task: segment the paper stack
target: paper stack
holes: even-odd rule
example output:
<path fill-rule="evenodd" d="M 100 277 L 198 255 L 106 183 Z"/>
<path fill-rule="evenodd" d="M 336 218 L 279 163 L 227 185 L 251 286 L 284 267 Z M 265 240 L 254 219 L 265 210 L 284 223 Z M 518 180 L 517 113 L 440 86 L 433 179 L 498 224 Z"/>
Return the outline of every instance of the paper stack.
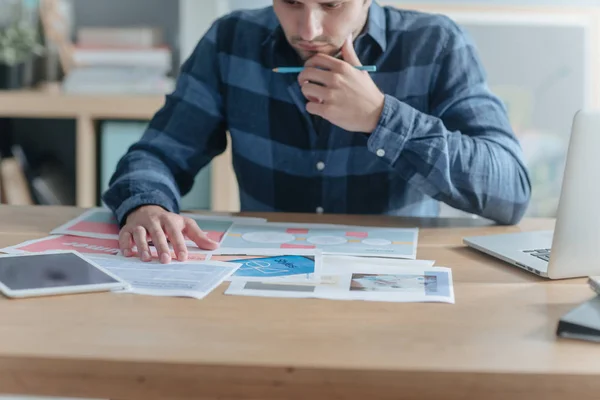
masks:
<path fill-rule="evenodd" d="M 434 266 L 435 261 L 417 260 L 418 229 L 390 228 L 321 224 L 269 223 L 264 219 L 189 215 L 210 238 L 221 244 L 214 252 L 204 251 L 188 240 L 189 262 L 183 263 L 159 264 L 155 247 L 150 246 L 154 261 L 147 264 L 136 258 L 121 257 L 118 240 L 119 227 L 111 212 L 106 209 L 92 209 L 75 219 L 54 229 L 49 237 L 24 243 L 1 250 L 7 253 L 25 253 L 58 250 L 77 250 L 132 284 L 135 293 L 157 295 L 174 295 L 202 298 L 225 280 L 231 282 L 225 293 L 229 295 L 399 302 L 455 302 L 450 268 Z"/>

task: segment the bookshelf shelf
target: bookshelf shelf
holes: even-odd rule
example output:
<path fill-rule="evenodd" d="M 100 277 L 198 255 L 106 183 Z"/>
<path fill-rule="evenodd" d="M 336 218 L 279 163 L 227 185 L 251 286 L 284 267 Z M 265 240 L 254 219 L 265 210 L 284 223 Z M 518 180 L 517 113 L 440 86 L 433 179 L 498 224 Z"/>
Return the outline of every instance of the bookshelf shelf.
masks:
<path fill-rule="evenodd" d="M 146 120 L 150 119 L 154 114 L 164 103 L 164 95 L 118 95 L 76 95 L 30 90 L 23 91 L 0 91 L 0 117 L 25 118 L 69 118 L 76 119 L 80 117 L 85 117 L 95 120 L 109 119 Z"/>

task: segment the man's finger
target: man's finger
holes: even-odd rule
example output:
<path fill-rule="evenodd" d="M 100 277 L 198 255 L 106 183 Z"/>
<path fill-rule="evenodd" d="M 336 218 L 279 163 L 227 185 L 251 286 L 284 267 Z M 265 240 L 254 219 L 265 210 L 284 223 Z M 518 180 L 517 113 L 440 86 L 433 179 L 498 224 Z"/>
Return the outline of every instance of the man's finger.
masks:
<path fill-rule="evenodd" d="M 329 105 L 325 104 L 322 104 L 314 102 L 311 102 L 307 103 L 306 108 L 307 112 L 313 115 L 319 116 L 323 118 L 327 119 L 326 116 Z"/>
<path fill-rule="evenodd" d="M 348 63 L 353 66 L 363 66 L 359 59 L 355 51 L 352 39 L 352 36 L 349 36 L 342 48 L 342 56 L 344 60 Z"/>
<path fill-rule="evenodd" d="M 160 224 L 156 224 L 151 226 L 148 230 L 155 248 L 157 249 L 157 252 L 160 262 L 164 264 L 167 264 L 171 262 L 171 253 L 166 236 Z"/>
<path fill-rule="evenodd" d="M 170 221 L 167 221 L 165 225 L 165 230 L 172 245 L 176 256 L 179 261 L 186 261 L 188 255 L 187 248 L 183 234 L 180 228 Z"/>
<path fill-rule="evenodd" d="M 308 67 L 324 69 L 325 70 L 339 73 L 343 71 L 346 63 L 343 61 L 330 56 L 325 54 L 319 53 L 307 60 L 303 67 Z"/>
<path fill-rule="evenodd" d="M 298 75 L 298 83 L 302 86 L 304 82 L 308 81 L 321 84 L 330 87 L 333 81 L 333 76 L 332 72 L 324 70 L 311 67 L 303 69 L 305 70 Z"/>
<path fill-rule="evenodd" d="M 141 260 L 146 261 L 151 261 L 151 255 L 149 250 L 147 238 L 148 234 L 145 228 L 141 226 L 139 226 L 133 229 L 133 238 L 136 245 L 139 256 Z"/>
<path fill-rule="evenodd" d="M 200 229 L 195 221 L 191 219 L 186 220 L 184 231 L 184 234 L 197 245 L 200 249 L 207 250 L 214 250 L 218 248 L 219 244 L 212 240 Z"/>
<path fill-rule="evenodd" d="M 327 88 L 311 83 L 305 83 L 302 87 L 302 93 L 309 99 L 318 99 L 326 102 L 331 100 L 331 91 Z"/>
<path fill-rule="evenodd" d="M 122 229 L 119 235 L 119 246 L 120 250 L 125 257 L 131 257 L 133 254 L 133 238 L 132 233 L 125 229 Z"/>

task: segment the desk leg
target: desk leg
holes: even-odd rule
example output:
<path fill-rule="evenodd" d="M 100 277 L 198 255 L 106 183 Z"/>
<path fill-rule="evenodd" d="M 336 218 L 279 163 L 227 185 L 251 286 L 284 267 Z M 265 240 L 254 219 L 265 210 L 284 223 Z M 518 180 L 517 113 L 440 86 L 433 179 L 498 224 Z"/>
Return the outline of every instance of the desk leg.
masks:
<path fill-rule="evenodd" d="M 76 202 L 78 207 L 88 208 L 96 206 L 96 167 L 97 157 L 95 123 L 91 117 L 87 116 L 80 116 L 77 118 L 76 135 Z"/>
<path fill-rule="evenodd" d="M 215 212 L 240 212 L 239 192 L 237 180 L 232 165 L 232 144 L 230 143 L 225 152 L 221 155 L 213 159 L 211 166 L 211 210 Z"/>

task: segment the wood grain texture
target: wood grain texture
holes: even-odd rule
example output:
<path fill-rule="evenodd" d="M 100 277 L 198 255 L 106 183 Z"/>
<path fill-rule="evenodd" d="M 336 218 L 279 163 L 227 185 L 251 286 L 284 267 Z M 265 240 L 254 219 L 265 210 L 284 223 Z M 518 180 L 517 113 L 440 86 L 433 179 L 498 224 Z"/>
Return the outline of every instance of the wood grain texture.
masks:
<path fill-rule="evenodd" d="M 83 95 L 56 93 L 51 91 L 31 90 L 21 90 L 19 91 L 0 91 L 0 117 L 29 118 L 69 118 L 76 119 L 82 115 L 98 120 L 106 119 L 149 120 L 164 103 L 164 95 Z"/>
<path fill-rule="evenodd" d="M 460 245 L 462 235 L 553 228 L 552 220 L 528 220 L 516 227 L 503 227 L 477 220 L 423 220 L 420 238 L 418 257 L 453 269 L 456 304 L 403 304 L 259 298 L 224 296 L 225 284 L 202 301 L 117 294 L 98 294 L 23 300 L 0 300 L 0 392 L 21 394 L 127 399 L 190 398 L 251 399 L 467 399 L 596 398 L 600 387 L 600 347 L 592 344 L 556 339 L 554 333 L 559 317 L 592 295 L 584 279 L 551 282 L 518 270 Z M 0 245 L 4 246 L 38 236 L 84 211 L 70 208 L 0 207 L 0 226 L 15 228 L 15 233 L 0 231 Z M 270 215 L 270 219 L 333 222 L 411 226 L 420 220 L 377 217 Z"/>
<path fill-rule="evenodd" d="M 91 117 L 84 115 L 80 115 L 76 121 L 76 205 L 87 208 L 96 206 L 97 186 L 97 178 L 96 169 L 97 163 L 96 144 L 97 136 L 95 122 Z"/>

